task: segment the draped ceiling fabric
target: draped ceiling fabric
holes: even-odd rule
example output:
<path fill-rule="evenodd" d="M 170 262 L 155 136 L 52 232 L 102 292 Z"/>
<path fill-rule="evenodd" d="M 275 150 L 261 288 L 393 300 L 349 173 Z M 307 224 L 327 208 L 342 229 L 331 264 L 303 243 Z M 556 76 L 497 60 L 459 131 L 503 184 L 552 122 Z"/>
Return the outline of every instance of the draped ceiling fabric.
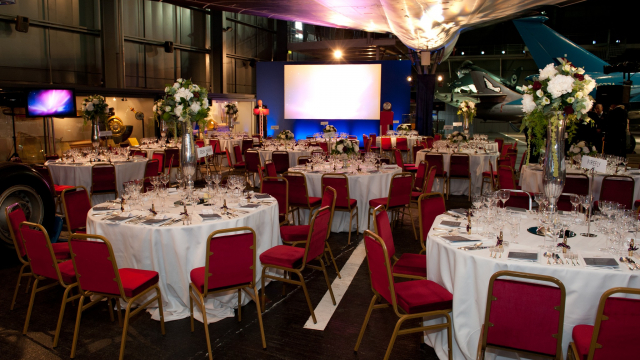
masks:
<path fill-rule="evenodd" d="M 456 40 L 460 30 L 489 23 L 501 19 L 514 16 L 526 10 L 536 6 L 557 4 L 567 0 L 164 0 L 177 5 L 190 6 L 226 11 L 322 26 L 355 29 L 383 33 L 390 32 L 396 35 L 406 46 L 415 50 L 435 50 L 448 45 L 452 48 Z"/>

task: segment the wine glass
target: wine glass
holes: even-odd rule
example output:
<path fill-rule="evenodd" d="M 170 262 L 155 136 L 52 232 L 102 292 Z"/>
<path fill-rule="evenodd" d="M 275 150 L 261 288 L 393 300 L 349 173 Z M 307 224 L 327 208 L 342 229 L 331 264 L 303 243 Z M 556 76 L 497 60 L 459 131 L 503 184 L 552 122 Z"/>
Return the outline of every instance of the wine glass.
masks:
<path fill-rule="evenodd" d="M 472 198 L 472 204 L 474 208 L 478 209 L 482 206 L 483 200 L 483 199 L 481 195 L 473 195 Z"/>
<path fill-rule="evenodd" d="M 164 186 L 166 189 L 167 187 L 168 182 L 169 184 L 170 178 L 169 174 L 163 174 L 159 176 L 160 180 Z"/>
<path fill-rule="evenodd" d="M 572 215 L 575 215 L 577 212 L 577 208 L 581 201 L 580 200 L 580 196 L 576 194 L 571 194 L 570 197 L 570 201 L 572 205 Z"/>
<path fill-rule="evenodd" d="M 590 209 L 589 209 L 591 206 L 591 197 L 587 195 L 581 195 L 580 198 L 582 207 L 585 209 L 585 220 L 588 221 L 589 216 L 588 216 Z"/>
<path fill-rule="evenodd" d="M 498 195 L 503 204 L 503 208 L 506 208 L 506 203 L 508 200 L 510 196 L 510 191 L 507 189 L 503 189 L 501 190 L 500 190 Z"/>

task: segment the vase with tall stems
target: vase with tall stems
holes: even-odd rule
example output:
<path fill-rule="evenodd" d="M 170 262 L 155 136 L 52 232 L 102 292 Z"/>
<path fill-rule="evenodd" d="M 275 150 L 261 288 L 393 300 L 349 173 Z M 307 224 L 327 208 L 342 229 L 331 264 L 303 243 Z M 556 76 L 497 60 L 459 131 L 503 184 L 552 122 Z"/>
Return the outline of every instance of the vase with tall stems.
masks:
<path fill-rule="evenodd" d="M 547 141 L 545 153 L 545 160 L 543 178 L 543 191 L 548 200 L 548 209 L 554 213 L 557 209 L 557 202 L 563 191 L 566 178 L 566 168 L 564 152 L 564 148 L 566 124 L 565 115 L 561 112 L 556 112 L 551 118 L 547 127 Z"/>

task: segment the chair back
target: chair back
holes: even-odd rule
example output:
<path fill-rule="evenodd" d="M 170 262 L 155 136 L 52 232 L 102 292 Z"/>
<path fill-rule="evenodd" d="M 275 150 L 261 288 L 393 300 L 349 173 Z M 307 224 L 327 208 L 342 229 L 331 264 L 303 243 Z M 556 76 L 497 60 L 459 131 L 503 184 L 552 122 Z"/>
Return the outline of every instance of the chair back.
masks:
<path fill-rule="evenodd" d="M 300 156 L 299 158 L 298 156 L 297 163 L 299 165 L 303 165 L 311 162 L 311 157 L 309 156 Z"/>
<path fill-rule="evenodd" d="M 147 151 L 145 150 L 130 150 L 130 156 L 134 156 L 132 157 L 138 156 L 147 158 Z"/>
<path fill-rule="evenodd" d="M 632 209 L 634 198 L 635 181 L 631 176 L 609 175 L 603 178 L 601 188 L 599 201 L 607 200 L 616 202 L 624 205 L 626 209 Z"/>
<path fill-rule="evenodd" d="M 393 149 L 392 144 L 391 138 L 386 136 L 380 138 L 381 142 L 381 150 L 384 151 L 390 151 Z"/>
<path fill-rule="evenodd" d="M 236 164 L 242 162 L 243 162 L 243 153 L 239 145 L 234 145 L 234 152 L 236 160 Z"/>
<path fill-rule="evenodd" d="M 502 138 L 497 138 L 494 140 L 498 145 L 498 150 L 501 151 L 502 151 L 504 142 L 504 139 Z"/>
<path fill-rule="evenodd" d="M 468 154 L 452 154 L 450 157 L 450 164 L 449 175 L 455 177 L 470 177 L 470 158 Z"/>
<path fill-rule="evenodd" d="M 434 138 L 430 136 L 426 136 L 428 137 L 425 137 L 425 145 L 427 149 L 429 149 L 433 148 Z"/>
<path fill-rule="evenodd" d="M 210 142 L 210 144 L 215 155 L 216 154 L 220 154 L 224 152 L 222 151 L 219 139 L 212 139 Z"/>
<path fill-rule="evenodd" d="M 438 141 L 441 140 L 442 137 L 441 134 L 434 134 L 434 141 Z"/>
<path fill-rule="evenodd" d="M 524 151 L 522 155 L 521 162 L 519 166 L 519 168 L 518 173 L 521 174 L 522 172 L 522 167 L 524 164 L 526 160 L 527 151 Z"/>
<path fill-rule="evenodd" d="M 515 190 L 516 188 L 515 180 L 513 170 L 510 166 L 503 165 L 499 165 L 497 170 L 498 176 L 498 180 L 499 188 L 502 189 Z"/>
<path fill-rule="evenodd" d="M 203 296 L 206 296 L 209 289 L 229 287 L 236 285 L 248 284 L 255 285 L 256 236 L 255 231 L 249 227 L 238 227 L 214 231 L 210 234 L 207 241 L 208 251 L 205 260 L 205 268 L 204 291 Z"/>
<path fill-rule="evenodd" d="M 269 177 L 278 177 L 275 165 L 272 161 L 267 161 L 265 164 L 266 175 Z"/>
<path fill-rule="evenodd" d="M 427 172 L 428 167 L 429 165 L 427 161 L 423 160 L 419 163 L 415 176 L 415 179 L 414 184 L 415 188 L 420 190 L 421 192 L 425 187 L 425 183 Z"/>
<path fill-rule="evenodd" d="M 310 228 L 306 245 L 304 259 L 303 263 L 305 264 L 323 255 L 325 248 L 325 243 L 329 229 L 329 224 L 331 220 L 331 211 L 329 207 L 322 207 L 314 213 L 310 223 Z"/>
<path fill-rule="evenodd" d="M 331 211 L 331 218 L 329 224 L 327 235 L 327 239 L 329 238 L 336 204 L 336 191 L 332 186 L 323 187 L 323 193 L 320 208 L 329 207 Z"/>
<path fill-rule="evenodd" d="M 420 239 L 421 243 L 425 243 L 428 234 L 432 227 L 436 217 L 446 212 L 445 201 L 442 194 L 433 192 L 434 193 L 429 193 L 423 194 L 418 198 L 419 220 Z"/>
<path fill-rule="evenodd" d="M 562 358 L 562 342 L 565 300 L 566 293 L 564 285 L 554 277 L 510 271 L 498 271 L 490 278 L 483 333 L 482 338 L 482 348 L 490 345 L 533 352 L 548 355 L 556 355 L 556 359 Z M 529 282 L 501 279 L 505 277 L 525 279 Z M 552 283 L 550 284 L 540 284 L 539 282 Z M 538 281 L 532 284 L 531 280 Z"/>
<path fill-rule="evenodd" d="M 392 230 L 390 225 L 390 221 L 386 210 L 383 206 L 379 206 L 374 209 L 374 227 L 376 235 L 377 235 L 384 240 L 387 251 L 388 257 L 393 258 L 395 254 L 395 247 L 393 239 Z"/>
<path fill-rule="evenodd" d="M 403 172 L 398 174 L 394 174 L 392 178 L 388 195 L 387 206 L 388 209 L 395 207 L 409 204 L 411 199 L 411 192 L 413 188 L 413 177 L 411 173 Z"/>
<path fill-rule="evenodd" d="M 48 184 L 50 188 L 54 188 L 54 182 L 52 176 L 48 167 L 44 165 L 40 164 L 32 164 L 31 167 L 39 173 L 45 180 Z"/>
<path fill-rule="evenodd" d="M 326 188 L 330 187 L 334 189 L 336 193 L 336 197 L 335 206 L 339 208 L 345 208 L 351 210 L 350 203 L 350 197 L 348 177 L 343 174 L 334 174 L 331 173 L 322 175 L 321 182 L 321 187 L 324 194 Z"/>
<path fill-rule="evenodd" d="M 92 186 L 91 193 L 100 192 L 117 192 L 116 181 L 116 167 L 112 164 L 94 164 L 91 169 L 92 179 Z"/>
<path fill-rule="evenodd" d="M 370 152 L 370 147 L 371 145 L 369 141 L 370 139 L 367 135 L 363 134 L 363 142 L 365 150 L 365 152 Z"/>
<path fill-rule="evenodd" d="M 59 155 L 55 153 L 53 154 L 45 154 L 45 161 L 56 160 L 60 159 Z"/>
<path fill-rule="evenodd" d="M 509 165 L 514 169 L 516 168 L 517 154 L 517 152 L 508 151 L 506 155 L 506 156 L 509 160 Z"/>
<path fill-rule="evenodd" d="M 373 133 L 370 133 L 369 137 L 371 141 L 371 145 L 372 147 L 376 147 L 377 143 L 377 134 Z"/>
<path fill-rule="evenodd" d="M 326 141 L 322 142 L 318 142 L 318 144 L 322 150 L 322 151 L 326 156 L 328 153 L 328 145 Z"/>
<path fill-rule="evenodd" d="M 164 173 L 165 165 L 165 153 L 161 152 L 154 152 L 152 155 L 152 159 L 157 160 L 158 162 L 158 166 L 157 173 L 160 174 Z"/>
<path fill-rule="evenodd" d="M 396 140 L 396 149 L 403 151 L 409 151 L 407 139 L 406 137 L 397 137 Z"/>
<path fill-rule="evenodd" d="M 426 159 L 430 165 L 430 166 L 434 166 L 436 169 L 436 176 L 440 176 L 440 177 L 444 176 L 444 166 L 443 155 L 441 154 L 435 154 L 427 153 L 425 157 L 425 161 Z"/>
<path fill-rule="evenodd" d="M 228 149 L 225 149 L 224 152 L 227 159 L 227 160 L 229 167 L 233 167 L 234 163 L 233 163 L 229 153 Z"/>
<path fill-rule="evenodd" d="M 20 230 L 20 224 L 26 221 L 25 214 L 19 203 L 15 203 L 10 205 L 5 208 L 5 215 L 7 222 L 7 227 L 8 229 L 18 256 L 23 263 L 25 261 L 22 259 L 26 256 L 26 252 L 24 244 Z"/>
<path fill-rule="evenodd" d="M 246 155 L 246 151 L 252 148 L 253 148 L 253 138 L 249 138 L 247 139 L 243 139 L 242 142 L 242 153 Z"/>
<path fill-rule="evenodd" d="M 426 185 L 423 190 L 424 193 L 428 193 L 433 192 L 433 186 L 437 171 L 436 167 L 432 165 L 429 169 L 427 177 L 425 180 Z"/>
<path fill-rule="evenodd" d="M 33 274 L 51 279 L 62 281 L 55 254 L 46 230 L 42 225 L 25 221 L 20 224 L 19 228 L 31 269 Z"/>
<path fill-rule="evenodd" d="M 501 157 L 497 159 L 497 165 L 500 166 L 507 166 L 511 167 L 511 162 L 510 158 L 505 156 L 506 157 Z"/>
<path fill-rule="evenodd" d="M 165 168 L 178 167 L 180 166 L 180 158 L 179 149 L 175 148 L 166 148 L 165 151 L 165 157 L 164 166 Z"/>
<path fill-rule="evenodd" d="M 276 172 L 279 173 L 283 173 L 287 171 L 290 166 L 289 157 L 289 153 L 286 151 L 273 151 L 272 154 L 272 160 L 275 166 Z"/>
<path fill-rule="evenodd" d="M 254 150 L 249 150 L 245 153 L 246 167 L 248 172 L 256 173 L 261 166 L 260 163 L 260 157 L 258 152 Z"/>
<path fill-rule="evenodd" d="M 262 166 L 258 166 L 257 170 L 258 170 L 257 172 L 259 176 L 259 180 L 261 184 L 262 183 L 264 176 L 265 178 L 263 171 L 264 171 Z"/>
<path fill-rule="evenodd" d="M 412 160 L 415 162 L 417 159 L 416 154 L 417 156 L 417 152 L 424 149 L 425 148 L 423 144 L 419 143 L 416 143 L 412 148 Z"/>
<path fill-rule="evenodd" d="M 272 177 L 266 176 L 261 184 L 261 188 L 260 192 L 268 194 L 275 198 L 277 200 L 279 208 L 279 215 L 286 215 L 288 212 L 289 203 L 288 200 L 288 182 L 285 178 L 279 177 Z"/>
<path fill-rule="evenodd" d="M 395 285 L 391 270 L 391 265 L 390 258 L 388 254 L 385 242 L 381 237 L 368 230 L 364 231 L 364 239 L 367 263 L 368 265 L 372 290 L 381 296 L 396 309 Z"/>
<path fill-rule="evenodd" d="M 566 193 L 562 194 L 559 198 L 557 204 L 559 210 L 568 211 L 572 210 L 572 205 L 570 201 L 570 194 L 586 195 L 588 195 L 589 187 L 589 180 L 587 175 L 581 174 L 571 174 L 566 177 L 564 188 L 569 194 Z"/>
<path fill-rule="evenodd" d="M 286 179 L 289 186 L 288 191 L 288 198 L 289 204 L 293 206 L 300 205 L 310 207 L 306 179 L 304 174 L 300 172 L 285 172 L 282 176 Z"/>
<path fill-rule="evenodd" d="M 153 160 L 148 160 L 146 165 L 145 168 L 145 172 L 144 177 L 146 177 L 158 176 L 159 162 L 157 159 L 151 159 Z"/>
<path fill-rule="evenodd" d="M 78 229 L 86 228 L 87 215 L 91 208 L 91 202 L 86 188 L 80 186 L 63 190 L 61 195 L 68 232 L 75 233 Z"/>
<path fill-rule="evenodd" d="M 505 157 L 510 149 L 512 149 L 512 145 L 509 143 L 504 143 L 501 148 L 501 153 L 500 155 L 501 157 Z"/>
<path fill-rule="evenodd" d="M 631 298 L 612 297 L 613 295 L 624 294 L 629 294 L 640 295 L 640 290 L 632 288 L 619 288 L 608 289 L 601 297 L 596 316 L 593 333 L 588 355 L 588 359 L 598 360 L 615 359 L 630 359 L 637 356 L 637 345 L 635 337 L 635 325 L 640 318 L 640 300 Z"/>
<path fill-rule="evenodd" d="M 398 166 L 404 169 L 404 164 L 401 151 L 398 149 L 394 149 L 394 155 L 396 163 Z"/>
<path fill-rule="evenodd" d="M 386 155 L 381 155 L 379 160 L 380 164 L 387 164 L 387 165 L 391 164 L 390 158 Z"/>
<path fill-rule="evenodd" d="M 121 296 L 126 299 L 125 292 L 121 281 L 115 256 L 111 244 L 104 236 L 96 235 L 72 234 L 69 239 L 69 246 L 80 289 L 85 292 L 91 292 Z"/>

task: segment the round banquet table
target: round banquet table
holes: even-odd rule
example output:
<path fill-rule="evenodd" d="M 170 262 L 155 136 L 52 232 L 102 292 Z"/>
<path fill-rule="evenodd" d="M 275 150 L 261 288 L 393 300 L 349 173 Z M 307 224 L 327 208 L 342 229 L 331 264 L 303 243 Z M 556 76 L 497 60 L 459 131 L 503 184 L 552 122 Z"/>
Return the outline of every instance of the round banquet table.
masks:
<path fill-rule="evenodd" d="M 419 137 L 415 136 L 378 136 L 380 137 L 376 137 L 376 146 L 381 147 L 381 140 L 383 137 L 386 138 L 391 138 L 391 143 L 392 147 L 396 148 L 396 139 L 400 137 L 403 137 L 407 139 L 407 144 L 410 151 L 419 139 Z"/>
<path fill-rule="evenodd" d="M 531 216 L 522 213 L 520 234 L 515 245 L 507 230 L 504 239 L 511 243 L 504 251 L 501 258 L 489 258 L 490 249 L 466 251 L 457 248 L 473 243 L 451 244 L 437 235 L 442 235 L 436 231 L 441 220 L 453 220 L 445 215 L 440 215 L 435 221 L 426 241 L 427 259 L 427 278 L 441 285 L 453 294 L 453 359 L 475 359 L 478 343 L 485 314 L 489 280 L 496 271 L 507 270 L 551 276 L 560 280 L 566 288 L 566 302 L 563 329 L 563 354 L 567 354 L 567 348 L 572 339 L 572 328 L 580 324 L 594 324 L 596 312 L 601 295 L 607 290 L 616 287 L 632 287 L 636 288 L 640 286 L 640 271 L 631 271 L 623 264 L 616 270 L 590 268 L 585 266 L 584 257 L 619 257 L 596 250 L 605 245 L 605 237 L 601 234 L 594 238 L 581 237 L 580 233 L 586 232 L 586 226 L 575 225 L 569 228 L 579 235 L 568 239 L 571 250 L 579 254 L 579 265 L 547 265 L 543 252 L 538 246 L 543 243 L 543 237 L 528 233 L 526 229 L 537 224 Z M 448 359 L 447 337 L 445 332 L 437 332 L 425 336 L 425 342 L 434 348 L 440 359 Z M 533 262 L 507 259 L 509 251 L 538 252 L 538 262 Z M 487 359 L 522 359 L 522 353 L 519 358 L 515 353 L 501 351 L 489 348 L 487 352 Z M 485 239 L 484 246 L 495 246 L 496 239 Z M 442 322 L 438 319 L 426 321 L 424 325 Z M 480 239 L 479 235 L 471 234 L 470 239 Z M 466 220 L 461 224 L 466 228 Z M 640 262 L 640 258 L 636 257 L 636 262 Z"/>
<path fill-rule="evenodd" d="M 59 185 L 84 186 L 90 193 L 92 179 L 91 170 L 92 166 L 89 162 L 79 163 L 66 163 L 50 161 L 46 163 L 51 173 L 54 183 Z M 147 160 L 137 159 L 129 161 L 113 161 L 116 169 L 116 183 L 118 194 L 122 194 L 124 189 L 122 184 L 125 182 L 144 178 L 145 169 Z M 114 199 L 114 194 L 106 194 L 102 195 L 98 194 L 93 196 L 91 200 L 95 204 Z M 106 162 L 100 162 L 96 164 L 101 164 Z"/>
<path fill-rule="evenodd" d="M 387 197 L 393 175 L 401 172 L 400 168 L 396 166 L 390 167 L 387 169 L 382 169 L 375 173 L 363 172 L 365 173 L 355 175 L 347 174 L 349 185 L 349 194 L 351 198 L 357 200 L 359 232 L 362 233 L 367 229 L 369 202 L 371 199 Z M 289 171 L 296 172 L 302 172 L 305 174 L 308 192 L 309 196 L 318 197 L 322 197 L 321 180 L 322 176 L 326 173 L 331 173 L 328 167 L 323 171 L 316 170 L 312 172 L 306 171 L 304 166 L 290 168 Z M 331 232 L 348 232 L 356 229 L 356 220 L 354 216 L 351 229 L 349 229 L 349 213 L 336 211 L 334 215 Z M 300 210 L 302 224 L 307 224 L 309 220 L 309 210 Z M 340 168 L 335 173 L 341 173 Z M 376 171 L 373 168 L 367 171 Z"/>
<path fill-rule="evenodd" d="M 297 162 L 299 157 L 304 156 L 311 156 L 312 150 L 303 150 L 259 150 L 261 162 L 264 165 L 267 160 L 271 160 L 273 151 L 284 151 L 288 152 L 289 156 L 289 167 L 297 166 Z"/>
<path fill-rule="evenodd" d="M 497 169 L 496 165 L 496 161 L 499 155 L 498 153 L 486 153 L 480 152 L 476 154 L 472 151 L 467 152 L 463 151 L 458 153 L 465 153 L 469 155 L 470 159 L 471 189 L 473 195 L 480 194 L 482 182 L 482 173 L 485 171 L 490 171 L 490 163 L 492 163 L 494 170 Z M 469 195 L 469 188 L 468 181 L 463 179 L 451 179 L 449 193 L 452 195 Z M 444 171 L 449 172 L 451 152 L 439 151 L 438 153 L 443 155 L 443 163 Z M 429 151 L 425 150 L 421 150 L 416 153 L 416 160 L 415 165 L 418 166 L 420 161 L 424 160 Z M 442 192 L 442 187 L 438 191 Z M 431 153 L 435 153 L 433 150 Z"/>
<path fill-rule="evenodd" d="M 159 275 L 159 283 L 162 293 L 165 322 L 190 317 L 189 304 L 190 271 L 195 268 L 205 266 L 206 246 L 208 236 L 215 230 L 246 226 L 252 228 L 256 234 L 256 285 L 259 290 L 262 267 L 259 258 L 260 254 L 274 246 L 281 244 L 279 229 L 277 201 L 271 204 L 263 205 L 256 209 L 243 209 L 247 214 L 237 213 L 238 217 L 230 218 L 223 216 L 222 220 L 202 221 L 201 217 L 193 215 L 192 225 L 182 225 L 181 221 L 169 226 L 156 226 L 124 223 L 114 224 L 104 220 L 104 216 L 97 215 L 91 211 L 87 219 L 87 233 L 105 236 L 110 242 L 113 248 L 119 268 L 133 268 L 158 271 Z M 206 303 L 208 322 L 215 322 L 227 317 L 233 317 L 238 304 L 237 290 L 206 297 Z M 178 217 L 183 208 L 171 205 L 180 198 L 176 194 L 168 196 L 166 204 L 170 204 L 167 216 Z M 191 214 L 199 214 L 204 209 L 213 209 L 209 206 L 198 205 L 194 208 L 189 205 L 188 210 Z M 149 308 L 153 320 L 159 320 L 158 308 Z M 134 215 L 149 215 L 148 211 L 132 211 Z M 249 302 L 249 296 L 242 296 L 243 305 Z M 198 308 L 193 307 L 198 319 L 202 321 Z M 140 300 L 140 304 L 146 302 L 152 295 Z M 228 203 L 231 209 L 238 208 Z M 160 209 L 157 202 L 155 208 Z"/>
<path fill-rule="evenodd" d="M 235 158 L 234 146 L 237 145 L 242 149 L 242 144 L 243 138 L 230 139 L 218 138 L 219 139 L 221 151 L 228 149 L 230 157 L 235 164 L 239 161 L 242 161 L 242 159 L 239 160 Z M 224 166 L 228 166 L 226 157 L 223 155 L 222 164 Z"/>
<path fill-rule="evenodd" d="M 542 182 L 543 180 L 543 170 L 541 166 L 536 164 L 529 164 L 522 167 L 522 173 L 520 179 L 520 183 L 522 190 L 533 193 L 538 193 L 543 192 Z M 601 190 L 602 182 L 606 174 L 600 173 L 596 173 L 591 187 L 594 201 L 598 201 Z M 618 174 L 629 176 L 633 178 L 635 182 L 634 195 L 634 201 L 640 199 L 640 171 L 636 170 L 632 170 L 626 174 Z M 571 174 L 583 174 L 582 170 L 574 169 L 567 169 L 567 177 L 571 177 Z M 564 193 L 570 193 L 571 189 L 565 189 Z"/>

